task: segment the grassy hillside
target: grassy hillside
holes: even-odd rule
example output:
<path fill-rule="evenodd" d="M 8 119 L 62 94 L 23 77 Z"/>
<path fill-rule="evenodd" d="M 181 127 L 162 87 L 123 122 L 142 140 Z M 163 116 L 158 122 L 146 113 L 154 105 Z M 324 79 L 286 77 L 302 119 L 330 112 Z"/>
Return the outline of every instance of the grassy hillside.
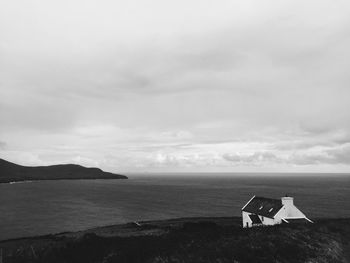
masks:
<path fill-rule="evenodd" d="M 104 227 L 76 233 L 66 233 L 41 237 L 0 242 L 4 255 L 4 262 L 8 263 L 31 262 L 48 262 L 52 263 L 75 262 L 93 263 L 134 262 L 157 262 L 161 263 L 182 262 L 204 263 L 209 262 L 329 262 L 349 262 L 350 248 L 350 219 L 340 219 L 318 220 L 315 224 L 299 225 L 283 225 L 271 227 L 244 229 L 240 228 L 240 218 L 191 218 L 163 221 L 143 222 L 140 227 L 134 224 Z"/>
<path fill-rule="evenodd" d="M 105 172 L 100 169 L 96 168 L 88 168 L 78 165 L 71 164 L 59 165 L 32 167 L 23 166 L 19 165 L 0 159 L 0 183 L 16 182 L 20 181 L 31 180 L 46 180 L 69 179 L 126 179 L 127 177 L 122 175 Z"/>

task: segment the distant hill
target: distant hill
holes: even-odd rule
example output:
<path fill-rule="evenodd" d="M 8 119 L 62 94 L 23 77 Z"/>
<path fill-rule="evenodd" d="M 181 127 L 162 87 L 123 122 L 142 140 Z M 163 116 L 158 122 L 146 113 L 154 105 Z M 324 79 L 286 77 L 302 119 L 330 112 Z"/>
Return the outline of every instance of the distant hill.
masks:
<path fill-rule="evenodd" d="M 33 180 L 48 180 L 71 179 L 127 179 L 127 177 L 123 175 L 105 172 L 98 168 L 89 168 L 74 164 L 66 164 L 47 166 L 43 166 L 31 167 L 18 165 L 7 161 L 0 158 L 0 183 L 4 183 L 24 181 Z"/>

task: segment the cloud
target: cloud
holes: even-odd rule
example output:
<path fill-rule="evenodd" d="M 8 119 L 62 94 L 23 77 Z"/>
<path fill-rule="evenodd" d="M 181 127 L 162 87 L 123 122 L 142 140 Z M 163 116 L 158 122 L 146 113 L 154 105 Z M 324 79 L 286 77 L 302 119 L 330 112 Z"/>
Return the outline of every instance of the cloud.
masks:
<path fill-rule="evenodd" d="M 350 142 L 350 135 L 349 131 L 343 129 L 339 130 L 328 126 L 327 130 L 307 131 L 302 130 L 302 133 L 291 134 L 284 138 L 281 138 L 281 141 L 275 144 L 274 147 L 275 150 L 286 151 L 303 151 L 315 148 L 328 148 L 337 147 L 341 146 Z"/>
<path fill-rule="evenodd" d="M 343 145 L 339 147 L 332 149 L 325 150 L 318 153 L 300 154 L 296 154 L 291 156 L 289 160 L 289 162 L 294 164 L 301 165 L 325 164 L 338 164 L 349 165 L 350 163 L 350 144 L 348 143 Z"/>
<path fill-rule="evenodd" d="M 6 149 L 7 145 L 6 142 L 0 141 L 0 150 Z"/>
<path fill-rule="evenodd" d="M 282 171 L 307 164 L 317 169 L 323 164 L 329 164 L 334 171 L 342 169 L 341 165 L 347 165 L 345 145 L 350 141 L 350 114 L 348 108 L 350 95 L 348 69 L 350 65 L 349 6 L 348 1 L 289 1 L 281 3 L 249 0 L 244 2 L 226 1 L 215 4 L 211 1 L 191 2 L 181 0 L 172 3 L 156 0 L 146 4 L 141 1 L 115 2 L 81 1 L 42 2 L 35 0 L 30 2 L 22 0 L 20 5 L 9 2 L 0 4 L 0 83 L 0 136 L 17 153 L 33 153 L 37 162 L 83 162 L 127 170 L 158 166 L 170 170 L 183 164 L 190 170 L 200 166 L 214 167 L 218 170 L 253 167 L 278 165 Z M 14 155 L 7 150 L 8 157 Z"/>
<path fill-rule="evenodd" d="M 334 161 L 335 163 L 346 164 L 350 164 L 350 143 L 346 143 L 341 147 L 337 149 L 328 150 L 327 152 L 331 157 Z"/>
<path fill-rule="evenodd" d="M 236 153 L 232 154 L 224 154 L 222 157 L 226 160 L 233 163 L 234 164 L 245 164 L 254 165 L 270 163 L 277 163 L 281 162 L 281 159 L 279 158 L 274 154 L 270 152 L 254 152 L 256 153 L 248 154 L 240 154 Z"/>

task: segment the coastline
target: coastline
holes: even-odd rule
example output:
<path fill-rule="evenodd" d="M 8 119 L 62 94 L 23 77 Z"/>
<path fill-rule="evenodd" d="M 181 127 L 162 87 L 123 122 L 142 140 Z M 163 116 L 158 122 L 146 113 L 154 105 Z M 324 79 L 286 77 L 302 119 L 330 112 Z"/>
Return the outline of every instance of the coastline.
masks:
<path fill-rule="evenodd" d="M 68 181 L 75 180 L 73 181 L 86 180 L 124 180 L 129 179 L 128 177 L 123 175 L 123 177 L 119 178 L 60 178 L 38 179 L 23 180 L 7 181 L 0 181 L 0 184 L 10 184 L 8 185 L 23 183 L 31 183 L 47 181 Z"/>
<path fill-rule="evenodd" d="M 16 164 L 5 160 L 0 158 L 0 183 L 11 183 L 27 181 L 42 180 L 69 180 L 92 179 L 128 179 L 127 176 L 104 171 L 99 168 L 93 167 L 85 167 L 80 165 L 74 164 L 60 164 L 45 166 L 25 166 Z"/>

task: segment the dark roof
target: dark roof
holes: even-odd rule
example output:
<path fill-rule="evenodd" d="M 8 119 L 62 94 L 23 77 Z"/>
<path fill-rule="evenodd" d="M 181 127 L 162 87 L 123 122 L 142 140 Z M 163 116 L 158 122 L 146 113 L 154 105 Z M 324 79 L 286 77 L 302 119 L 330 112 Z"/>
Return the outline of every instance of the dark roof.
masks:
<path fill-rule="evenodd" d="M 275 214 L 283 207 L 282 203 L 280 199 L 274 199 L 261 197 L 257 197 L 255 196 L 242 208 L 242 212 L 243 211 L 263 216 L 265 217 L 274 218 Z"/>
<path fill-rule="evenodd" d="M 258 215 L 254 214 L 250 214 L 249 216 L 252 222 L 252 224 L 262 224 L 262 223 Z"/>

